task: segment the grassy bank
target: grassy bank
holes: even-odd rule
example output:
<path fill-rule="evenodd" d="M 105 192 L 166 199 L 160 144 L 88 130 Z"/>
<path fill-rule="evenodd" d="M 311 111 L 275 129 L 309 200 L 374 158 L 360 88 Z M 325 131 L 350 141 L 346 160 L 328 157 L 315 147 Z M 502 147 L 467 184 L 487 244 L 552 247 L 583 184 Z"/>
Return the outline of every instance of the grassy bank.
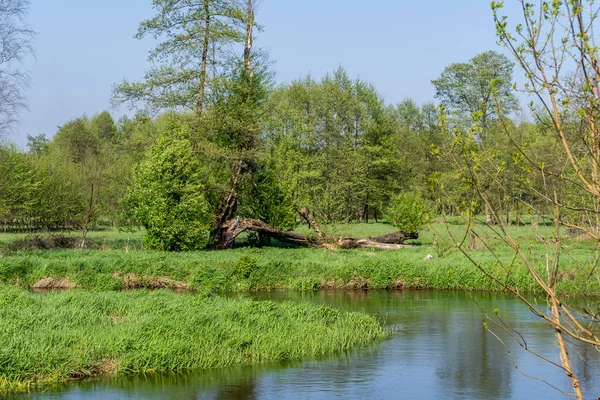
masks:
<path fill-rule="evenodd" d="M 83 291 L 53 292 L 46 295 L 35 294 L 14 286 L 0 286 L 0 393 L 27 391 L 35 385 L 58 383 L 99 374 L 122 374 L 178 371 L 287 360 L 326 355 L 369 343 L 386 335 L 374 317 L 359 313 L 345 313 L 327 307 L 288 302 L 278 303 L 226 298 L 210 295 L 183 295 L 168 291 L 98 292 Z"/>
<path fill-rule="evenodd" d="M 495 290 L 499 289 L 452 246 L 443 227 L 437 226 L 435 231 L 429 230 L 422 233 L 419 247 L 394 251 L 338 250 L 268 247 L 257 249 L 245 247 L 224 251 L 205 251 L 182 253 L 169 253 L 115 248 L 107 250 L 55 250 L 6 252 L 0 260 L 0 281 L 31 288 L 45 278 L 53 278 L 56 286 L 107 290 L 147 287 L 218 291 L 272 290 L 277 289 L 310 290 L 325 288 L 374 289 L 407 288 Z M 565 251 L 561 260 L 562 275 L 559 289 L 567 293 L 588 295 L 600 293 L 600 283 L 588 279 L 589 275 L 577 272 L 575 262 L 591 266 L 594 262 L 594 243 L 579 237 L 564 236 Z M 472 256 L 499 276 L 506 276 L 506 272 L 498 266 L 497 260 L 482 246 L 475 243 Z M 537 287 L 520 261 L 515 261 L 510 273 L 523 291 L 534 291 Z M 389 225 L 373 224 L 367 226 L 353 225 L 336 227 L 343 234 L 359 234 L 367 228 L 374 234 L 390 230 Z M 490 237 L 490 243 L 502 261 L 509 264 L 514 258 L 514 252 L 497 239 Z M 546 266 L 546 254 L 542 246 L 533 245 L 528 252 L 542 273 Z M 528 227 L 509 227 L 518 242 L 526 246 L 534 242 Z M 540 231 L 551 235 L 553 229 L 542 227 Z M 457 236 L 463 227 L 451 226 Z M 46 279 L 47 286 L 52 287 L 53 283 Z M 424 260 L 429 255 L 434 257 L 430 260 Z"/>

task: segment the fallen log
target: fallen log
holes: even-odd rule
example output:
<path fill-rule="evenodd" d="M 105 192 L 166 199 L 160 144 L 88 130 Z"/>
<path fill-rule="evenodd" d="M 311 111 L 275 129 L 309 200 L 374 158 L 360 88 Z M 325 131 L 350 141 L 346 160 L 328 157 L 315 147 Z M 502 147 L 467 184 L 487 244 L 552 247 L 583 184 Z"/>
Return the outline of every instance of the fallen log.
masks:
<path fill-rule="evenodd" d="M 279 229 L 270 226 L 262 221 L 254 219 L 242 219 L 236 218 L 223 223 L 220 228 L 223 233 L 222 240 L 217 243 L 216 248 L 223 249 L 228 248 L 232 248 L 236 238 L 242 233 L 248 230 L 253 231 L 277 240 L 284 243 L 288 243 L 304 247 L 315 247 L 332 248 L 353 249 L 364 248 L 390 250 L 414 247 L 413 245 L 405 245 L 404 241 L 408 239 L 418 239 L 418 233 L 405 233 L 399 232 L 377 237 L 365 238 L 338 237 L 326 236 L 324 234 L 312 236 Z"/>

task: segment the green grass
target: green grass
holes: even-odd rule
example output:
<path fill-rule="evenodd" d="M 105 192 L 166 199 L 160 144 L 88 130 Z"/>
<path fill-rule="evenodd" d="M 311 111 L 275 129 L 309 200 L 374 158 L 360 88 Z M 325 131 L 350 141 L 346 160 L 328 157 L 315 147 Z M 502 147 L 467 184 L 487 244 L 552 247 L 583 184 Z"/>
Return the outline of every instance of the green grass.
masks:
<path fill-rule="evenodd" d="M 120 246 L 107 250 L 58 250 L 5 252 L 0 260 L 0 281 L 30 287 L 43 278 L 63 278 L 80 288 L 104 290 L 117 290 L 134 287 L 160 287 L 187 288 L 200 291 L 236 291 L 290 289 L 295 290 L 314 290 L 322 288 L 384 289 L 395 288 L 494 290 L 501 289 L 477 269 L 452 244 L 463 237 L 464 226 L 452 224 L 447 226 L 437 223 L 421 233 L 417 247 L 391 251 L 306 249 L 302 248 L 270 247 L 259 249 L 240 247 L 232 250 L 173 253 L 139 250 L 125 250 Z M 560 291 L 580 295 L 597 295 L 600 291 L 600 282 L 587 272 L 595 262 L 597 247 L 592 241 L 569 236 L 563 231 L 563 246 L 560 267 L 564 273 L 558 287 Z M 522 291 L 535 292 L 537 287 L 520 261 L 512 250 L 490 231 L 483 228 L 481 233 L 504 265 L 511 265 L 510 270 L 503 269 L 497 259 L 477 240 L 473 244 L 472 257 L 495 275 L 503 279 L 510 276 Z M 547 248 L 540 244 L 529 227 L 508 226 L 507 230 L 522 247 L 541 273 L 545 274 Z M 384 224 L 344 224 L 327 228 L 341 235 L 373 236 L 389 232 L 393 228 Z M 122 243 L 127 233 L 99 232 L 95 234 L 110 234 L 112 243 Z M 553 228 L 541 226 L 538 230 L 539 235 L 551 238 L 554 233 Z M 433 256 L 432 260 L 424 261 L 428 254 Z"/>
<path fill-rule="evenodd" d="M 446 227 L 436 223 L 433 230 L 425 230 L 417 242 L 419 247 L 394 251 L 336 250 L 271 247 L 256 249 L 244 247 L 223 251 L 202 251 L 182 253 L 168 253 L 140 250 L 125 251 L 119 248 L 108 250 L 63 250 L 6 252 L 0 260 L 0 281 L 30 287 L 44 277 L 65 278 L 80 288 L 107 290 L 118 290 L 128 287 L 169 287 L 216 291 L 272 290 L 276 289 L 313 290 L 323 288 L 358 288 L 381 289 L 395 288 L 500 290 L 478 270 L 453 246 Z M 565 273 L 558 290 L 572 294 L 590 295 L 600 293 L 600 283 L 578 268 L 593 265 L 596 249 L 594 242 L 564 235 L 561 268 Z M 509 271 L 504 270 L 493 256 L 479 243 L 474 243 L 473 257 L 497 276 L 504 278 L 509 274 L 522 291 L 536 291 L 536 285 L 518 258 Z M 544 273 L 546 266 L 546 249 L 536 241 L 529 227 L 509 226 L 508 230 L 521 245 L 540 272 Z M 390 230 L 390 226 L 382 224 L 352 224 L 333 227 L 339 232 L 349 232 L 363 236 L 381 234 Z M 488 232 L 483 233 L 502 262 L 509 265 L 514 258 L 514 251 Z M 538 234 L 552 237 L 552 227 L 540 227 Z M 460 239 L 461 225 L 451 225 L 447 228 Z M 157 284 L 159 276 L 170 279 Z M 428 254 L 433 256 L 432 260 L 424 261 Z"/>
<path fill-rule="evenodd" d="M 86 291 L 54 292 L 44 295 L 35 294 L 14 286 L 0 286 L 0 393 L 21 392 L 45 385 L 104 374 L 115 375 L 193 370 L 244 364 L 272 362 L 322 356 L 370 343 L 385 336 L 385 332 L 375 318 L 362 313 L 347 313 L 326 307 L 302 303 L 261 301 L 227 298 L 211 295 L 179 294 L 167 291 L 94 292 Z"/>

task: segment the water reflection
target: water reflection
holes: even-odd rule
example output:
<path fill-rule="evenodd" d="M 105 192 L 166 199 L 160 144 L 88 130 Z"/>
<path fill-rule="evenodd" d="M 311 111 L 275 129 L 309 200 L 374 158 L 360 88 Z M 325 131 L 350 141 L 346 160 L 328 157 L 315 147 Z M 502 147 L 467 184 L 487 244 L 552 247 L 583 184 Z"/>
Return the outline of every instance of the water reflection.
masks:
<path fill-rule="evenodd" d="M 513 368 L 504 346 L 482 327 L 483 315 L 468 295 L 457 292 L 358 292 L 322 291 L 301 293 L 289 292 L 258 293 L 251 296 L 278 301 L 289 300 L 327 304 L 345 310 L 361 310 L 377 315 L 391 329 L 392 337 L 384 342 L 331 357 L 292 363 L 212 370 L 191 374 L 163 375 L 85 382 L 66 388 L 55 388 L 54 392 L 40 393 L 17 397 L 24 399 L 170 399 L 174 400 L 209 399 L 292 399 L 299 398 L 322 399 L 326 398 L 423 399 L 514 399 L 529 398 L 562 399 L 562 395 L 542 383 L 522 376 Z M 503 319 L 522 334 L 530 347 L 556 361 L 558 357 L 551 330 L 517 301 L 500 294 L 476 294 L 477 302 L 490 313 L 497 307 Z M 572 348 L 574 366 L 590 399 L 600 395 L 600 354 L 588 345 Z M 497 332 L 505 341 L 520 368 L 526 372 L 544 378 L 566 390 L 569 383 L 563 373 L 556 368 L 524 352 L 502 332 Z"/>

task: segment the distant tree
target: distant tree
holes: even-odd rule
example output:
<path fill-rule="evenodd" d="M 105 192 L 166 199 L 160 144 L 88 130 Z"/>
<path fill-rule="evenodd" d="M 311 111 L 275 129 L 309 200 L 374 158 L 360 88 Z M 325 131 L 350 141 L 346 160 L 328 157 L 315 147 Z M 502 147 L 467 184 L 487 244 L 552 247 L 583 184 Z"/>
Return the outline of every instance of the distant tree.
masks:
<path fill-rule="evenodd" d="M 460 117 L 470 122 L 475 117 L 480 123 L 480 133 L 482 137 L 486 136 L 490 120 L 504 116 L 517 109 L 518 103 L 512 91 L 512 76 L 514 64 L 505 56 L 494 51 L 488 51 L 477 55 L 466 63 L 454 63 L 445 68 L 440 77 L 432 82 L 436 90 L 435 97 L 450 111 L 458 112 Z"/>
<path fill-rule="evenodd" d="M 103 112 L 91 118 L 92 129 L 94 129 L 100 140 L 107 142 L 113 142 L 117 140 L 118 132 L 117 127 L 112 117 L 108 111 L 103 111 Z"/>
<path fill-rule="evenodd" d="M 319 81 L 313 80 L 310 76 L 277 89 L 270 98 L 268 119 L 265 123 L 264 136 L 272 152 L 272 157 L 281 187 L 288 191 L 294 205 L 310 208 L 318 219 L 330 222 L 337 221 L 368 220 L 369 216 L 381 216 L 381 205 L 392 195 L 400 180 L 394 177 L 400 174 L 393 161 L 395 145 L 391 139 L 395 126 L 392 115 L 373 86 L 361 80 L 352 80 L 341 66 L 333 74 L 329 74 Z"/>
<path fill-rule="evenodd" d="M 23 22 L 29 7 L 29 0 L 0 0 L 0 130 L 0 134 L 4 134 L 10 130 L 16 122 L 16 118 L 19 112 L 27 108 L 24 91 L 29 85 L 29 74 L 22 70 L 22 63 L 26 57 L 33 54 L 33 40 L 36 34 Z"/>
<path fill-rule="evenodd" d="M 435 97 L 439 99 L 447 112 L 455 118 L 448 121 L 455 125 L 455 134 L 461 135 L 469 132 L 475 135 L 474 149 L 484 148 L 495 123 L 517 109 L 518 103 L 513 92 L 512 80 L 513 64 L 507 57 L 494 51 L 488 51 L 477 55 L 466 63 L 454 63 L 445 68 L 440 77 L 432 82 L 436 90 Z M 486 221 L 489 225 L 494 223 L 488 204 L 484 202 Z M 486 182 L 484 186 L 486 191 L 491 190 L 491 182 Z"/>
<path fill-rule="evenodd" d="M 8 146 L 4 147 L 0 147 L 0 222 L 9 223 L 20 221 L 28 223 L 32 216 L 33 200 L 33 194 L 37 187 L 37 182 L 34 176 L 34 172 L 25 154 L 21 153 L 13 146 Z"/>
<path fill-rule="evenodd" d="M 101 213 L 99 206 L 104 183 L 104 173 L 105 161 L 103 157 L 103 147 L 102 142 L 92 123 L 85 117 L 81 117 L 66 123 L 60 127 L 54 138 L 53 144 L 56 148 L 55 151 L 59 152 L 71 162 L 69 167 L 72 177 L 76 182 L 80 192 L 80 211 L 76 216 L 75 221 L 82 232 L 82 247 L 85 247 L 88 232 L 95 224 Z"/>
<path fill-rule="evenodd" d="M 27 135 L 27 148 L 31 154 L 39 154 L 43 153 L 48 150 L 49 144 L 50 142 L 44 133 L 36 136 Z"/>
<path fill-rule="evenodd" d="M 388 222 L 399 229 L 402 233 L 417 233 L 429 220 L 431 211 L 427 204 L 420 196 L 413 193 L 404 193 L 393 197 L 385 211 L 385 216 Z"/>

